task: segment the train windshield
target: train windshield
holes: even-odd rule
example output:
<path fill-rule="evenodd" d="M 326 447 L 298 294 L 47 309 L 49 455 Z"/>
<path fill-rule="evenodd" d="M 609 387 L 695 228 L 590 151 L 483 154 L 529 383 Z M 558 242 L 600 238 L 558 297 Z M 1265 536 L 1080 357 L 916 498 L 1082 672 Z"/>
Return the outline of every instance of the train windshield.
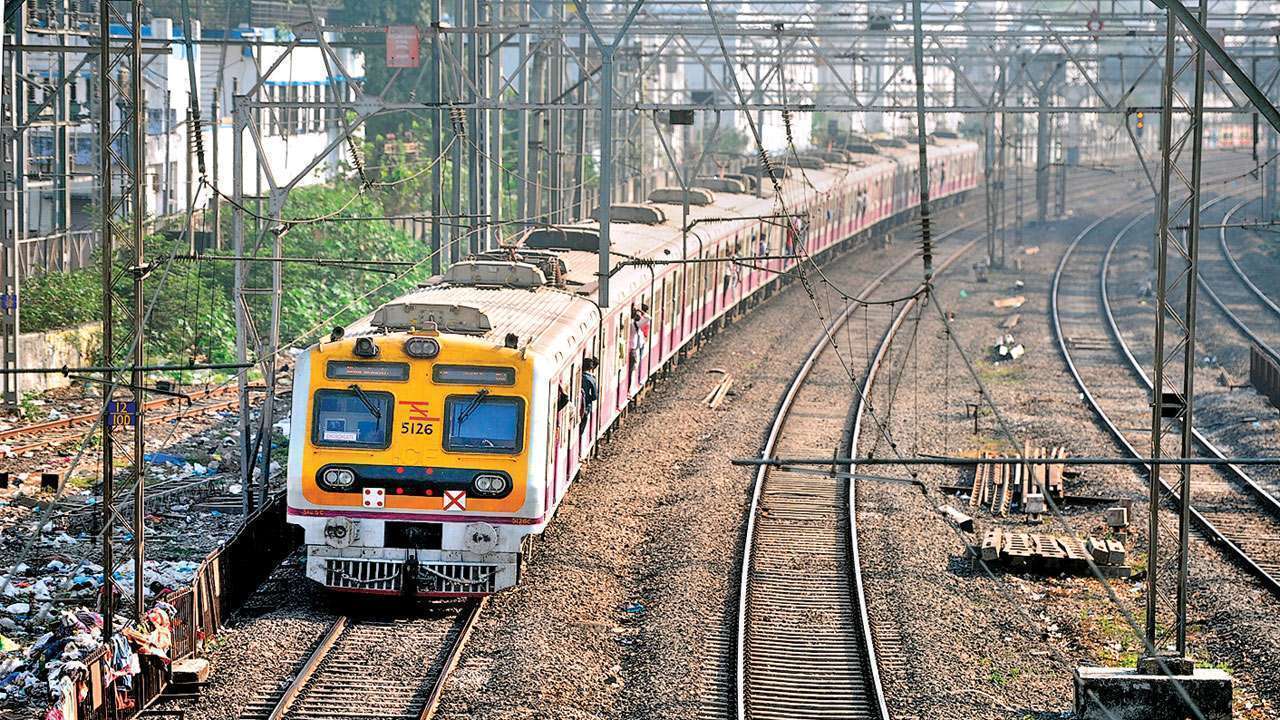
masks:
<path fill-rule="evenodd" d="M 449 397 L 446 401 L 445 413 L 446 419 L 444 442 L 445 450 L 460 452 L 518 453 L 521 445 L 523 400 L 513 397 L 496 397 L 483 390 L 475 395 Z"/>
<path fill-rule="evenodd" d="M 315 397 L 315 415 L 313 427 L 313 444 L 322 446 L 368 448 L 386 448 L 389 444 L 393 398 L 392 393 L 364 390 L 353 384 L 349 390 L 323 389 L 317 391 Z"/>

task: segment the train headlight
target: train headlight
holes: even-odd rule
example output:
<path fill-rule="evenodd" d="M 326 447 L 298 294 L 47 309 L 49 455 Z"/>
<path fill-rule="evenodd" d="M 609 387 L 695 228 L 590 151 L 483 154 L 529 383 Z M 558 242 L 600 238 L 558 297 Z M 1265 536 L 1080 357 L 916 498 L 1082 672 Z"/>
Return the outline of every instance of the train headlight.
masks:
<path fill-rule="evenodd" d="M 479 474 L 473 480 L 473 486 L 477 494 L 490 495 L 501 495 L 505 493 L 510 489 L 508 480 L 505 476 L 496 474 Z"/>
<path fill-rule="evenodd" d="M 354 483 L 355 479 L 355 475 L 352 470 L 345 468 L 329 468 L 323 471 L 321 477 L 323 484 L 331 488 L 344 488 L 351 487 Z"/>
<path fill-rule="evenodd" d="M 371 337 L 358 337 L 353 348 L 353 352 L 357 357 L 370 358 L 377 357 L 379 353 L 379 348 Z"/>
<path fill-rule="evenodd" d="M 436 357 L 440 351 L 440 345 L 436 339 L 429 337 L 411 337 L 404 343 L 404 352 L 412 358 L 429 359 Z"/>

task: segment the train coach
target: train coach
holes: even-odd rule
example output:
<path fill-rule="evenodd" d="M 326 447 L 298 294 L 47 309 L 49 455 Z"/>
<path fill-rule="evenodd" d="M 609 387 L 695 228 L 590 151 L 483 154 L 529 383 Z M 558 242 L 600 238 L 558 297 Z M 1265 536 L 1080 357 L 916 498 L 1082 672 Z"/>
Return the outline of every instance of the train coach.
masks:
<path fill-rule="evenodd" d="M 598 223 L 591 221 L 529 230 L 512 246 L 470 257 L 301 354 L 295 367 L 288 473 L 287 519 L 304 530 L 307 577 L 334 591 L 447 597 L 484 595 L 514 586 L 530 542 L 545 528 L 585 460 L 640 391 L 687 344 L 728 312 L 773 287 L 788 268 L 867 239 L 910 217 L 918 203 L 917 150 L 895 142 L 803 159 L 782 178 L 782 197 L 748 191 L 751 176 L 706 178 L 690 194 L 689 226 L 683 226 L 680 191 L 655 190 L 648 204 L 615 207 L 608 307 L 597 304 Z M 979 181 L 979 148 L 955 136 L 931 139 L 931 197 L 944 203 L 957 200 Z"/>

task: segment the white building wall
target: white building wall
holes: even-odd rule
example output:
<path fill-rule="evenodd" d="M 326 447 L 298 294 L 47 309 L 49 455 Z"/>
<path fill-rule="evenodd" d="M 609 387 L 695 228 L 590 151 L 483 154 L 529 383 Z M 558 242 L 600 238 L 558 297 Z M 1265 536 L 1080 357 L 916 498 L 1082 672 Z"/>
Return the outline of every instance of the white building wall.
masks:
<path fill-rule="evenodd" d="M 145 182 L 147 211 L 151 216 L 178 214 L 186 209 L 188 174 L 188 115 L 190 84 L 185 45 L 179 41 L 182 30 L 170 19 L 156 19 L 144 28 L 144 37 L 171 39 L 169 54 L 147 56 L 145 76 L 147 175 Z M 266 72 L 288 49 L 254 44 L 258 41 L 287 41 L 287 37 L 270 28 L 239 28 L 229 31 L 204 31 L 201 37 L 238 40 L 242 43 L 195 45 L 207 180 L 222 192 L 232 195 L 233 137 L 232 94 L 248 92 L 257 81 L 258 68 Z M 313 108 L 285 113 L 260 113 L 261 155 L 279 185 L 301 174 L 300 186 L 330 181 L 340 172 L 345 148 L 329 153 L 311 169 L 307 168 L 337 137 L 336 114 Z M 316 44 L 295 47 L 264 82 L 260 98 L 313 101 L 350 95 L 347 87 L 364 79 L 363 56 L 346 47 L 335 50 L 347 76 L 341 81 L 331 81 L 322 52 Z M 89 71 L 79 73 L 69 89 L 73 104 L 85 107 L 82 123 L 70 132 L 72 183 L 73 228 L 96 228 L 98 220 L 86 210 L 98 204 L 101 191 L 95 175 L 98 170 L 95 94 L 97 78 Z M 28 184 L 28 237 L 52 233 L 56 227 L 53 182 L 33 182 Z M 244 141 L 245 192 L 256 194 L 269 187 L 265 177 L 254 177 L 260 152 L 247 132 Z M 50 73 L 50 59 L 32 54 L 32 73 Z M 195 193 L 200 185 L 194 159 L 190 182 Z M 216 121 L 213 115 L 213 97 L 221 76 L 222 90 L 218 95 Z M 66 68 L 74 68 L 82 56 L 68 55 Z M 197 204 L 203 204 L 210 191 L 206 188 L 196 195 Z M 218 136 L 216 157 L 214 151 L 215 125 Z"/>

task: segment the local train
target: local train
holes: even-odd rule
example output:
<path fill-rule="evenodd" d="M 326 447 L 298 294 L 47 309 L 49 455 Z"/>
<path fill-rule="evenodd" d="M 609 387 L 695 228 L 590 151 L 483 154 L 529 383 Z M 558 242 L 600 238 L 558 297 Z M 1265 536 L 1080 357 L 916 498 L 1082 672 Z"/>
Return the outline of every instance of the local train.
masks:
<path fill-rule="evenodd" d="M 288 521 L 304 530 L 307 577 L 333 591 L 447 597 L 487 595 L 516 585 L 528 545 L 544 530 L 593 449 L 656 373 L 728 312 L 771 291 L 795 264 L 867 241 L 911 217 L 918 203 L 917 147 L 893 140 L 849 143 L 845 148 L 804 156 L 783 169 L 781 202 L 764 176 L 765 192 L 755 191 L 758 172 L 704 178 L 689 190 L 689 224 L 682 226 L 682 190 L 662 187 L 649 195 L 650 203 L 614 206 L 608 305 L 597 304 L 598 222 L 530 228 L 513 245 L 470 257 L 299 355 L 293 385 L 287 500 Z M 979 146 L 954 135 L 931 136 L 929 149 L 931 196 L 939 205 L 954 202 L 976 186 L 981 171 Z"/>

